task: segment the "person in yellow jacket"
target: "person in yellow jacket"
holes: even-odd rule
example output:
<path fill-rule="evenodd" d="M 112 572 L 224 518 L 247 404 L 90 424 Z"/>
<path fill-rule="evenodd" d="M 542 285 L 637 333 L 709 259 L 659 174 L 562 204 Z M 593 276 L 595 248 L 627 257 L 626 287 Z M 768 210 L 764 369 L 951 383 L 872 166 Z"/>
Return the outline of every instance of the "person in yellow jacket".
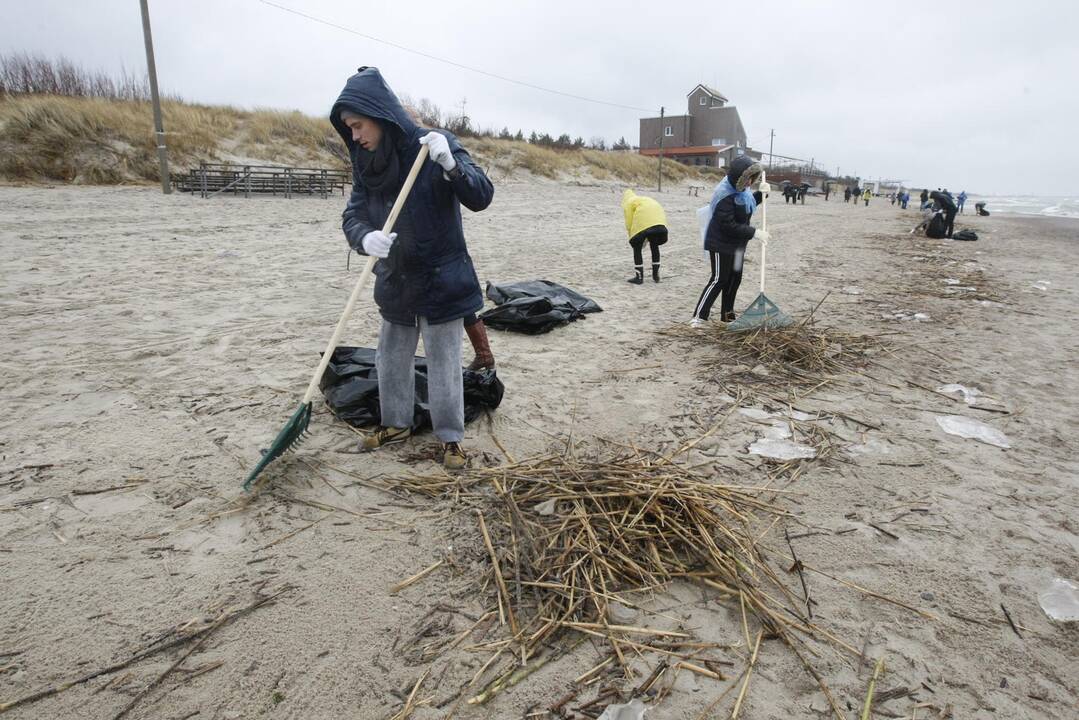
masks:
<path fill-rule="evenodd" d="M 866 188 L 863 193 L 862 198 L 864 200 L 864 204 L 867 208 L 872 195 L 871 190 L 868 188 Z"/>
<path fill-rule="evenodd" d="M 668 241 L 667 221 L 664 210 L 656 200 L 635 194 L 630 188 L 623 193 L 622 204 L 625 220 L 625 226 L 633 252 L 635 275 L 627 282 L 640 285 L 644 282 L 644 269 L 642 249 L 646 240 L 650 245 L 652 265 L 652 277 L 655 283 L 660 283 L 660 254 L 659 247 Z"/>

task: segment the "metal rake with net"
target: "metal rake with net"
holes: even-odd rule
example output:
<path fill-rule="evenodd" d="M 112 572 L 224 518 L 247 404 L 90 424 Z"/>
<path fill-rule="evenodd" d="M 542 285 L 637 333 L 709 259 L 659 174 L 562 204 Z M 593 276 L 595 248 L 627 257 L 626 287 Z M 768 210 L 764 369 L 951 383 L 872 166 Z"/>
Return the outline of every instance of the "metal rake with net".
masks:
<path fill-rule="evenodd" d="M 727 325 L 727 331 L 743 331 L 762 327 L 771 328 L 785 327 L 793 324 L 793 320 L 783 312 L 779 308 L 765 293 L 766 263 L 767 242 L 762 242 L 761 248 L 760 293 L 739 317 Z M 771 189 L 767 183 L 765 173 L 762 172 L 761 180 L 759 189 L 762 195 L 761 207 L 762 219 L 762 230 L 767 230 L 767 196 Z"/>

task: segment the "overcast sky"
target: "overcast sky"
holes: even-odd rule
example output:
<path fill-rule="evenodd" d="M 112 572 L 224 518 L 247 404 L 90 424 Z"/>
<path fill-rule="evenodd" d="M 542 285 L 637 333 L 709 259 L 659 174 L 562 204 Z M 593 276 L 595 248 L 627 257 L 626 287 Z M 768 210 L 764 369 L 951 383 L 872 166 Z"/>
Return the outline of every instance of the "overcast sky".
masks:
<path fill-rule="evenodd" d="M 903 179 L 908 185 L 1005 194 L 1075 194 L 1079 149 L 1073 136 L 1079 123 L 1079 2 L 899 2 L 661 2 L 530 0 L 379 1 L 277 0 L 273 2 L 355 31 L 333 28 L 254 0 L 149 0 L 161 89 L 198 102 L 294 109 L 321 116 L 329 109 L 347 77 L 360 65 L 377 65 L 397 93 L 429 98 L 445 110 L 459 110 L 464 99 L 468 116 L 481 125 L 579 136 L 638 142 L 638 119 L 666 107 L 667 114 L 685 114 L 687 94 L 700 82 L 716 87 L 738 108 L 752 148 L 768 151 L 769 130 L 775 128 L 775 153 L 807 159 L 870 179 Z M 0 52 L 21 51 L 67 57 L 92 70 L 145 70 L 138 0 L 0 0 Z M 581 101 L 505 82 L 355 35 L 361 33 L 478 69 L 564 92 L 635 108 L 654 108 L 649 112 Z"/>

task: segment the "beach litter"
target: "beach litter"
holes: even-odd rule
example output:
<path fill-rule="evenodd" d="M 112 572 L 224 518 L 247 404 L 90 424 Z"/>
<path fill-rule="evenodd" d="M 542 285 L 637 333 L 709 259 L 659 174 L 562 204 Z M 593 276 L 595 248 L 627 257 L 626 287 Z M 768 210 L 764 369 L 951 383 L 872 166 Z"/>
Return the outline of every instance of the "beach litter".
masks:
<path fill-rule="evenodd" d="M 1056 621 L 1065 622 L 1079 621 L 1079 586 L 1064 578 L 1054 578 L 1047 589 L 1039 595 L 1039 603 L 1047 616 Z"/>
<path fill-rule="evenodd" d="M 788 461 L 798 459 L 810 459 L 816 457 L 817 452 L 814 448 L 799 444 L 788 439 L 764 437 L 751 444 L 748 449 L 749 453 L 758 455 L 771 459 Z"/>
<path fill-rule="evenodd" d="M 977 403 L 978 399 L 983 393 L 977 388 L 968 388 L 960 384 L 951 383 L 938 387 L 936 391 L 950 395 L 960 395 L 967 405 L 973 405 Z"/>
<path fill-rule="evenodd" d="M 597 720 L 643 720 L 648 709 L 639 699 L 634 698 L 627 704 L 614 704 L 607 707 Z"/>
<path fill-rule="evenodd" d="M 935 418 L 938 424 L 944 432 L 967 439 L 972 439 L 987 444 L 1006 449 L 1011 447 L 1010 442 L 1005 434 L 998 429 L 973 419 L 956 415 L 948 415 Z"/>

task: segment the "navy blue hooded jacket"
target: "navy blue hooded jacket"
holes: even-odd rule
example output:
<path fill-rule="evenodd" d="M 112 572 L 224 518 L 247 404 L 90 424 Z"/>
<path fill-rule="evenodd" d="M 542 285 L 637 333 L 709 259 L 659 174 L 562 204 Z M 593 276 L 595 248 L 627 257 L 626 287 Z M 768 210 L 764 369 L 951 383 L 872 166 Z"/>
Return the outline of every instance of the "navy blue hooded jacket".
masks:
<path fill-rule="evenodd" d="M 439 164 L 424 162 L 396 225 L 408 229 L 409 243 L 400 243 L 393 273 L 388 262 L 380 261 L 375 264 L 375 300 L 384 319 L 395 324 L 414 325 L 419 315 L 434 325 L 474 314 L 483 307 L 483 298 L 474 267 L 465 245 L 460 208 L 461 204 L 474 211 L 484 210 L 493 198 L 493 185 L 452 134 L 438 129 L 447 139 L 457 164 L 455 179 L 447 179 Z M 428 132 L 414 123 L 376 68 L 363 68 L 349 79 L 329 115 L 332 122 L 349 149 L 353 170 L 352 193 L 343 215 L 343 230 L 350 247 L 364 255 L 362 240 L 367 233 L 383 228 L 400 188 L 419 151 L 419 139 Z M 378 193 L 364 186 L 358 145 L 340 116 L 342 109 L 376 119 L 383 127 L 382 143 L 393 142 L 400 161 L 400 181 L 396 187 Z"/>
<path fill-rule="evenodd" d="M 716 206 L 706 232 L 704 247 L 709 251 L 725 254 L 731 254 L 740 249 L 744 249 L 755 233 L 755 228 L 749 223 L 753 212 L 744 204 L 737 202 L 738 193 L 724 197 Z M 732 186 L 736 187 L 742 173 L 755 163 L 749 156 L 743 155 L 733 160 L 726 176 Z M 760 192 L 756 192 L 752 195 L 758 205 L 762 200 Z"/>

